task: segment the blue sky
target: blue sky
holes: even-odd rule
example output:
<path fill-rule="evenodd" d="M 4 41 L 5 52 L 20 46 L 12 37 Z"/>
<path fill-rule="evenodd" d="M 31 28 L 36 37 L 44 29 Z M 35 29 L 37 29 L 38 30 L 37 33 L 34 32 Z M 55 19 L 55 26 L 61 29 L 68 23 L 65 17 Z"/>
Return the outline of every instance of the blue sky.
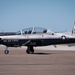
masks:
<path fill-rule="evenodd" d="M 36 27 L 41 27 L 45 28 L 50 29 L 53 31 L 57 32 L 59 31 L 63 31 L 68 30 L 66 31 L 71 31 L 73 27 L 73 23 L 75 20 L 75 0 L 0 0 L 0 31 L 19 31 L 17 30 L 22 29 L 35 26 Z"/>

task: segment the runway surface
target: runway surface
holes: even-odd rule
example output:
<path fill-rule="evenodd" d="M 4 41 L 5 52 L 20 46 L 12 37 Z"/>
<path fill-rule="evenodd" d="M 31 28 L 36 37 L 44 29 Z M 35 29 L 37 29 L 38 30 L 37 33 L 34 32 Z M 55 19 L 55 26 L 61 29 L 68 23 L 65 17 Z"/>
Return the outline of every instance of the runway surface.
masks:
<path fill-rule="evenodd" d="M 4 46 L 0 46 L 0 75 L 75 75 L 75 51 L 64 51 L 60 50 L 62 51 L 56 50 L 58 51 L 52 50 L 38 50 L 36 49 L 34 54 L 26 54 L 25 50 L 27 49 L 21 48 L 9 48 L 10 53 L 7 55 L 4 54 L 4 50 L 5 48 Z"/>

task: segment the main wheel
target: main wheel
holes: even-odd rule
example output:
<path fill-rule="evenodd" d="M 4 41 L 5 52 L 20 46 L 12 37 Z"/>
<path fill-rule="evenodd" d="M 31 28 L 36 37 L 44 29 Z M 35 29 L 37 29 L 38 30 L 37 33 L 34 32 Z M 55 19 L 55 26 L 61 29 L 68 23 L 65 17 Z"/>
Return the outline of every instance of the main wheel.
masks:
<path fill-rule="evenodd" d="M 28 47 L 28 49 L 26 51 L 27 54 L 33 54 L 34 52 L 34 51 L 33 47 Z"/>
<path fill-rule="evenodd" d="M 9 54 L 9 50 L 5 50 L 4 52 L 5 54 Z"/>

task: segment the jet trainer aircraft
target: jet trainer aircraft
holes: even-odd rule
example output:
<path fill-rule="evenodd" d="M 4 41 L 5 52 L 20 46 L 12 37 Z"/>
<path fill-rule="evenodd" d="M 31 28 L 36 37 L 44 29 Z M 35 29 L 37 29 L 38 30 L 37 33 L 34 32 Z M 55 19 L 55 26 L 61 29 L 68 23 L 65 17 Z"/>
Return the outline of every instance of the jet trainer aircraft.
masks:
<path fill-rule="evenodd" d="M 9 52 L 8 47 L 16 47 L 27 46 L 27 48 L 26 53 L 31 54 L 35 53 L 34 52 L 34 51 L 33 47 L 42 46 L 52 45 L 61 44 L 75 43 L 75 35 L 74 37 L 73 32 L 72 30 L 72 35 L 65 35 L 65 34 L 50 32 L 52 31 L 43 28 L 37 27 L 32 27 L 24 29 L 18 31 L 16 34 L 16 35 L 1 36 L 0 37 L 0 44 L 5 45 L 6 46 L 6 50 L 3 52 L 6 54 L 10 53 Z"/>

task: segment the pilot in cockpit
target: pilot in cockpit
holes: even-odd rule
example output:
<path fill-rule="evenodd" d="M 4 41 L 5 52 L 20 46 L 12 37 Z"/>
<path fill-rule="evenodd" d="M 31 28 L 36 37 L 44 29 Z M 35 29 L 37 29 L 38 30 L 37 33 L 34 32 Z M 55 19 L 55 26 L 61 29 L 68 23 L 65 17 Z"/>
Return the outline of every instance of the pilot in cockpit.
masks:
<path fill-rule="evenodd" d="M 32 31 L 30 30 L 29 29 L 28 34 L 31 34 Z"/>
<path fill-rule="evenodd" d="M 46 28 L 43 32 L 44 33 L 46 33 L 47 32 Z"/>

